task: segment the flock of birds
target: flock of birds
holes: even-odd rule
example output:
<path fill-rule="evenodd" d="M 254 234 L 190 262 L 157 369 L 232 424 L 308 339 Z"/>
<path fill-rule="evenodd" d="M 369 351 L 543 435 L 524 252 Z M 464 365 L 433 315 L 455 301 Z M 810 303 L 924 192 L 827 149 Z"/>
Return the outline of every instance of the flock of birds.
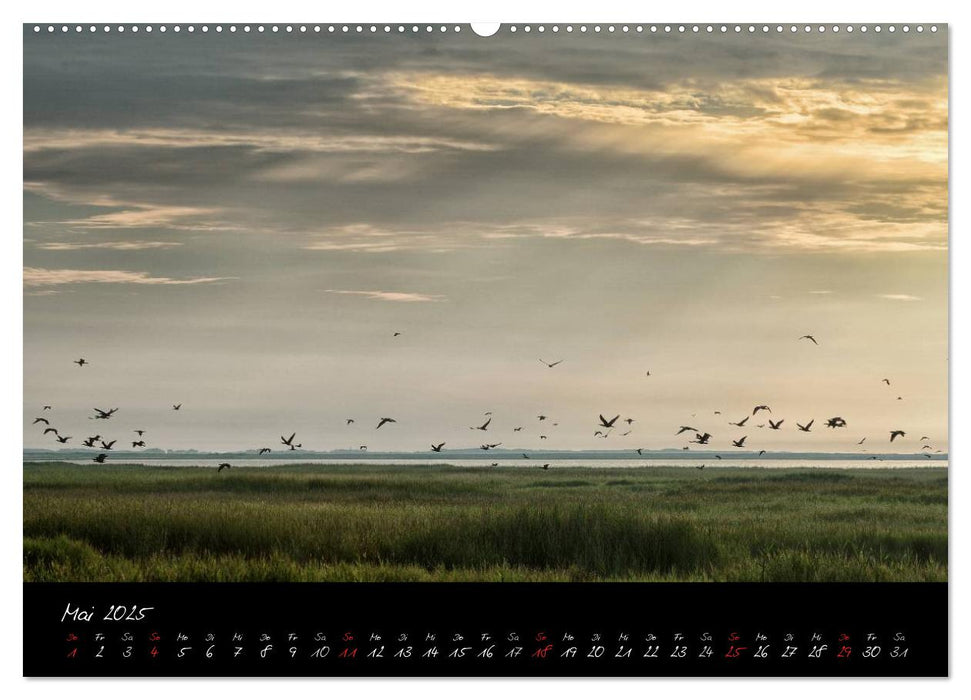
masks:
<path fill-rule="evenodd" d="M 727 424 L 736 428 L 755 427 L 778 431 L 783 429 L 786 418 L 775 420 L 767 415 L 773 412 L 769 405 L 760 404 L 753 407 L 752 413 Z M 621 436 L 628 436 L 636 419 L 618 414 L 611 418 L 599 413 L 594 437 L 607 438 L 619 427 L 618 420 L 628 428 Z M 91 460 L 103 465 L 119 438 L 108 440 L 99 433 L 87 437 L 80 443 L 83 447 L 96 449 L 98 453 Z M 681 450 L 689 450 L 691 444 L 710 446 L 713 434 L 690 425 L 680 425 L 674 435 L 680 436 L 686 433 L 695 436 Z M 33 425 L 43 425 L 43 435 L 52 434 L 58 443 L 67 444 L 74 436 L 61 434 L 45 416 L 34 418 Z M 280 435 L 280 444 L 290 451 L 302 449 L 302 443 L 296 442 L 296 431 L 288 436 Z M 825 420 L 824 427 L 831 429 L 845 429 L 849 425 L 842 416 L 834 416 Z M 110 420 L 120 408 L 105 409 L 95 408 L 91 420 Z M 130 439 L 131 448 L 144 448 L 148 445 L 143 438 L 147 431 L 143 429 L 134 429 L 138 439 Z M 921 453 L 927 458 L 931 458 L 930 451 L 943 452 L 930 445 L 928 436 L 921 436 Z M 469 426 L 470 430 L 487 432 L 492 422 L 492 411 L 487 411 L 485 421 L 478 425 Z M 804 423 L 794 421 L 797 431 L 811 433 L 816 418 L 811 418 Z M 745 448 L 749 433 L 729 439 L 733 448 Z M 398 423 L 393 417 L 380 417 L 374 429 L 379 430 L 385 425 Z M 888 430 L 890 443 L 907 435 L 903 429 Z M 479 448 L 484 452 L 499 447 L 504 443 L 483 441 Z M 442 453 L 447 442 L 430 443 L 430 451 Z M 551 370 L 563 363 L 563 359 L 549 362 L 540 358 L 540 362 Z M 757 417 L 763 411 L 767 422 L 749 426 L 748 421 Z M 799 340 L 807 340 L 818 346 L 818 342 L 812 334 L 800 336 Z M 83 357 L 72 362 L 82 368 L 90 363 Z M 231 463 L 223 462 L 218 465 L 217 472 L 231 468 Z M 540 424 L 548 421 L 548 415 L 540 414 L 535 417 Z M 259 456 L 272 452 L 270 447 L 261 447 L 258 452 Z M 171 404 L 172 411 L 180 411 L 183 403 Z M 345 418 L 345 425 L 350 426 L 356 422 L 354 418 Z M 52 405 L 43 405 L 41 413 L 53 410 Z M 513 432 L 521 432 L 525 427 L 521 425 L 513 428 Z M 543 463 L 540 468 L 548 471 L 551 463 Z M 868 438 L 864 437 L 856 443 L 860 447 Z M 889 377 L 880 381 L 890 387 Z M 367 445 L 360 445 L 358 450 L 367 451 Z M 644 448 L 639 448 L 634 451 L 642 456 Z M 522 459 L 530 459 L 530 454 L 522 453 Z M 547 434 L 539 434 L 540 439 L 549 439 Z M 549 420 L 549 426 L 555 427 L 559 424 Z M 759 456 L 766 454 L 766 449 L 758 452 Z M 696 469 L 704 469 L 706 465 L 702 464 Z M 722 459 L 721 455 L 715 454 L 716 459 Z M 647 371 L 645 376 L 650 377 L 651 373 Z M 722 415 L 716 410 L 713 415 Z M 396 331 L 394 337 L 402 335 Z M 880 459 L 874 455 L 869 459 Z"/>

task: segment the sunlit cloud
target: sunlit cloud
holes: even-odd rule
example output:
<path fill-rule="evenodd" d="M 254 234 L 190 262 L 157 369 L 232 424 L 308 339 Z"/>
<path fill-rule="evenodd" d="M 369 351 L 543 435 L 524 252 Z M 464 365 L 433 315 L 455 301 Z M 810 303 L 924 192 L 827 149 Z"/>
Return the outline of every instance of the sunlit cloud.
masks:
<path fill-rule="evenodd" d="M 54 242 L 39 243 L 35 246 L 40 249 L 54 251 L 67 251 L 93 249 L 99 249 L 127 251 L 158 249 L 179 246 L 183 243 L 167 241 L 103 241 L 105 242 L 88 243 Z"/>
<path fill-rule="evenodd" d="M 918 301 L 922 300 L 922 297 L 912 295 L 908 294 L 892 293 L 890 294 L 882 294 L 876 295 L 881 298 L 890 300 L 901 301 Z"/>
<path fill-rule="evenodd" d="M 235 278 L 227 277 L 207 277 L 185 278 L 156 277 L 144 272 L 137 272 L 118 270 L 94 270 L 52 269 L 25 267 L 23 271 L 23 282 L 26 287 L 36 287 L 91 283 L 112 284 L 171 285 L 191 285 L 217 282 Z"/>
<path fill-rule="evenodd" d="M 416 302 L 439 302 L 445 300 L 444 295 L 433 295 L 420 293 L 404 292 L 394 292 L 375 290 L 344 290 L 328 289 L 323 291 L 334 294 L 360 296 L 368 299 L 393 302 L 415 303 Z"/>

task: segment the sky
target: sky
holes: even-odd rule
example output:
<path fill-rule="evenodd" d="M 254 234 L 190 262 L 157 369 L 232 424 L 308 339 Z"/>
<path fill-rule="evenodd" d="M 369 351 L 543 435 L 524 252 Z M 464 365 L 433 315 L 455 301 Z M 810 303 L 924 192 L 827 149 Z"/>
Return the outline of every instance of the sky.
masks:
<path fill-rule="evenodd" d="M 948 105 L 946 31 L 902 34 L 512 34 L 479 37 L 463 32 L 403 34 L 36 34 L 24 28 L 24 447 L 61 447 L 31 421 L 43 415 L 75 444 L 96 432 L 124 443 L 142 428 L 148 448 L 213 450 L 274 449 L 293 431 L 305 449 L 423 450 L 444 440 L 447 449 L 490 443 L 528 449 L 662 449 L 688 445 L 681 424 L 712 434 L 710 447 L 728 452 L 742 435 L 753 450 L 918 452 L 923 443 L 948 450 Z M 596 437 L 599 415 L 635 419 Z M 770 431 L 764 412 L 732 427 L 763 403 L 783 425 Z M 93 408 L 120 408 L 110 421 L 92 422 Z M 822 426 L 833 415 L 847 420 L 842 430 Z M 812 433 L 795 429 L 814 418 Z M 382 416 L 398 422 L 374 429 Z"/>

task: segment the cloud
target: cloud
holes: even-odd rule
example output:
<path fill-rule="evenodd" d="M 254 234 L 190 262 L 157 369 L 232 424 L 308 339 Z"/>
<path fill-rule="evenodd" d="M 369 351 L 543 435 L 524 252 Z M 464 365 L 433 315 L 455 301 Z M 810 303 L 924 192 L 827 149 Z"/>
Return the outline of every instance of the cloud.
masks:
<path fill-rule="evenodd" d="M 139 241 L 109 241 L 93 243 L 48 242 L 35 244 L 37 248 L 53 251 L 63 251 L 93 249 L 102 249 L 126 251 L 157 249 L 170 247 L 181 246 L 183 243 L 164 241 Z"/>
<path fill-rule="evenodd" d="M 362 296 L 369 299 L 394 302 L 403 302 L 407 303 L 422 302 L 437 302 L 445 300 L 444 295 L 432 295 L 420 293 L 402 292 L 373 291 L 359 290 L 342 290 L 328 289 L 323 291 L 336 294 Z"/>
<path fill-rule="evenodd" d="M 85 283 L 172 285 L 191 285 L 216 282 L 236 278 L 226 277 L 205 277 L 182 279 L 163 277 L 154 277 L 144 272 L 136 272 L 117 270 L 90 270 L 52 269 L 25 267 L 23 271 L 23 282 L 26 287 L 38 287 Z"/>
<path fill-rule="evenodd" d="M 895 294 L 880 294 L 876 296 L 884 299 L 900 301 L 917 301 L 922 300 L 922 297 L 906 294 L 893 293 Z"/>

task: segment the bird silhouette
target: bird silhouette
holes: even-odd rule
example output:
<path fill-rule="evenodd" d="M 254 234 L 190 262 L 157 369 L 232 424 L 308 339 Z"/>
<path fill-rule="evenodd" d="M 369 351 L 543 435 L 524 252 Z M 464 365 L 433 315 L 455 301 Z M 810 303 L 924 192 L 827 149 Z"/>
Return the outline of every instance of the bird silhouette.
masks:
<path fill-rule="evenodd" d="M 759 405 L 754 407 L 752 415 L 756 415 L 760 410 L 764 410 L 771 413 L 771 409 L 769 406 L 765 405 Z"/>
<path fill-rule="evenodd" d="M 924 445 L 920 448 L 923 450 L 929 450 L 933 449 L 932 446 L 928 445 Z"/>
<path fill-rule="evenodd" d="M 393 333 L 393 337 L 397 337 L 401 335 L 403 333 L 397 331 Z"/>
<path fill-rule="evenodd" d="M 142 429 L 135 429 L 137 430 L 133 430 L 133 432 L 137 433 L 139 437 L 143 436 L 146 431 Z"/>
<path fill-rule="evenodd" d="M 49 405 L 44 405 L 42 408 L 42 410 L 51 410 L 53 406 Z"/>
<path fill-rule="evenodd" d="M 812 426 L 814 422 L 814 419 L 809 421 L 806 425 L 799 424 L 798 421 L 796 424 L 799 430 L 805 432 L 810 432 Z"/>
<path fill-rule="evenodd" d="M 522 457 L 525 459 L 530 459 L 529 455 L 525 453 L 522 453 Z"/>
<path fill-rule="evenodd" d="M 494 462 L 489 466 L 496 467 L 498 466 L 498 463 L 496 462 Z"/>
<path fill-rule="evenodd" d="M 931 439 L 927 436 L 922 436 L 920 439 L 920 441 L 923 441 Z"/>
<path fill-rule="evenodd" d="M 264 447 L 259 450 L 259 452 L 258 456 L 261 456 L 266 453 L 270 453 L 272 451 L 270 448 Z"/>
<path fill-rule="evenodd" d="M 81 443 L 86 447 L 94 447 L 95 445 L 95 439 L 91 438 L 87 438 Z"/>
<path fill-rule="evenodd" d="M 814 337 L 815 336 L 811 335 L 807 334 L 800 337 L 799 339 L 807 339 L 811 340 L 814 344 L 818 345 L 818 343 Z"/>
<path fill-rule="evenodd" d="M 839 428 L 846 427 L 847 423 L 842 417 L 837 416 L 827 420 L 826 426 L 832 428 Z"/>
<path fill-rule="evenodd" d="M 540 435 L 539 437 L 544 440 L 548 439 L 546 435 Z"/>
<path fill-rule="evenodd" d="M 432 444 L 431 447 L 432 451 L 437 452 L 441 452 L 443 447 L 443 446 L 447 443 L 443 442 L 437 445 Z"/>
<path fill-rule="evenodd" d="M 105 443 L 107 442 L 103 441 L 101 441 L 102 449 L 108 450 L 112 450 L 112 446 L 115 444 L 116 440 L 111 440 L 113 441 Z"/>
<path fill-rule="evenodd" d="M 485 431 L 487 430 L 489 425 L 491 422 L 492 418 L 490 417 L 480 426 L 469 427 L 471 428 L 469 429 L 474 429 L 478 430 Z"/>
<path fill-rule="evenodd" d="M 696 428 L 690 426 L 686 426 L 682 425 L 676 434 L 677 435 L 679 435 L 685 432 L 697 432 Z"/>
<path fill-rule="evenodd" d="M 706 432 L 703 434 L 696 433 L 695 440 L 689 441 L 696 444 L 707 445 L 712 435 Z"/>
<path fill-rule="evenodd" d="M 294 451 L 299 448 L 302 448 L 302 443 L 297 443 L 299 444 L 291 444 L 289 445 L 290 449 L 290 451 Z"/>
<path fill-rule="evenodd" d="M 46 425 L 49 425 L 49 421 L 47 419 L 38 417 L 39 418 L 35 418 L 32 424 L 43 423 Z"/>
<path fill-rule="evenodd" d="M 864 444 L 862 443 L 868 438 L 864 437 L 856 444 L 860 445 Z"/>
<path fill-rule="evenodd" d="M 696 467 L 695 468 L 699 470 L 703 470 L 704 469 L 706 465 L 704 464 L 701 465 Z"/>
<path fill-rule="evenodd" d="M 118 408 L 113 408 L 106 411 L 97 408 L 93 408 L 98 413 L 93 417 L 96 419 L 110 419 L 113 414 L 119 410 Z"/>
<path fill-rule="evenodd" d="M 48 427 L 43 432 L 45 435 L 52 432 L 56 435 L 58 434 L 58 430 L 56 428 Z"/>
<path fill-rule="evenodd" d="M 625 422 L 630 426 L 636 419 L 631 418 L 627 417 L 629 418 L 625 418 L 624 421 Z"/>
<path fill-rule="evenodd" d="M 65 436 L 57 435 L 56 438 L 59 443 L 64 444 L 68 442 L 71 438 L 71 436 Z"/>
<path fill-rule="evenodd" d="M 172 408 L 174 409 L 172 410 L 178 411 L 181 409 L 182 405 L 181 403 L 177 404 L 173 404 Z"/>
<path fill-rule="evenodd" d="M 543 421 L 547 419 L 547 416 L 545 415 L 538 415 L 537 417 L 539 421 Z"/>
<path fill-rule="evenodd" d="M 377 429 L 381 428 L 384 424 L 389 423 L 395 423 L 397 422 L 394 418 L 381 417 L 376 428 Z"/>
<path fill-rule="evenodd" d="M 743 447 L 747 436 L 744 436 L 738 440 L 734 440 L 732 441 L 734 446 L 737 447 Z"/>
<path fill-rule="evenodd" d="M 643 449 L 644 448 L 638 448 L 635 450 L 638 455 L 642 455 Z"/>
<path fill-rule="evenodd" d="M 230 469 L 232 464 L 224 462 L 219 464 L 217 469 L 217 473 L 222 471 L 224 469 Z"/>
<path fill-rule="evenodd" d="M 780 421 L 774 422 L 770 419 L 769 418 L 769 423 L 770 429 L 777 430 L 779 430 L 781 426 L 784 421 L 784 419 L 783 419 L 778 420 Z"/>
<path fill-rule="evenodd" d="M 723 458 L 719 455 L 715 455 L 715 458 L 720 460 Z"/>
<path fill-rule="evenodd" d="M 766 453 L 766 449 L 765 451 L 764 449 L 759 451 L 758 456 L 761 456 L 765 454 Z"/>
<path fill-rule="evenodd" d="M 501 443 L 487 444 L 481 444 L 480 449 L 487 451 L 487 450 L 492 449 L 501 445 L 503 443 L 499 442 Z"/>
<path fill-rule="evenodd" d="M 734 426 L 743 427 L 749 418 L 749 416 L 746 416 L 738 422 L 730 422 L 729 424 Z"/>
<path fill-rule="evenodd" d="M 903 437 L 907 434 L 902 430 L 894 430 L 890 432 L 890 442 L 894 441 L 896 437 Z"/>
<path fill-rule="evenodd" d="M 521 426 L 513 428 L 514 432 L 519 432 L 524 428 Z"/>
<path fill-rule="evenodd" d="M 885 379 L 881 380 L 889 386 L 892 384 L 888 378 L 883 378 Z"/>
<path fill-rule="evenodd" d="M 622 436 L 626 436 L 630 435 L 632 431 L 630 430 L 627 431 L 621 434 Z"/>
<path fill-rule="evenodd" d="M 607 428 L 612 428 L 617 420 L 619 419 L 619 414 L 612 419 L 608 421 L 601 413 L 599 416 L 600 425 Z"/>
<path fill-rule="evenodd" d="M 352 418 L 347 418 L 346 421 L 346 425 L 349 425 L 355 422 L 356 421 Z"/>
<path fill-rule="evenodd" d="M 83 358 L 81 358 L 72 362 L 77 365 L 78 363 L 79 367 L 83 367 L 86 364 L 90 364 Z"/>
<path fill-rule="evenodd" d="M 131 444 L 133 448 L 138 447 L 145 447 L 146 445 L 144 441 L 138 440 L 140 441 L 133 441 Z"/>
<path fill-rule="evenodd" d="M 107 457 L 108 456 L 104 453 L 100 453 L 91 460 L 98 463 L 104 463 Z"/>
<path fill-rule="evenodd" d="M 548 470 L 550 466 L 550 464 L 548 463 L 546 463 L 542 465 L 542 469 L 544 470 Z"/>
<path fill-rule="evenodd" d="M 551 363 L 545 361 L 540 358 L 539 362 L 541 362 L 549 368 L 552 368 L 563 362 L 563 360 L 556 361 Z"/>

